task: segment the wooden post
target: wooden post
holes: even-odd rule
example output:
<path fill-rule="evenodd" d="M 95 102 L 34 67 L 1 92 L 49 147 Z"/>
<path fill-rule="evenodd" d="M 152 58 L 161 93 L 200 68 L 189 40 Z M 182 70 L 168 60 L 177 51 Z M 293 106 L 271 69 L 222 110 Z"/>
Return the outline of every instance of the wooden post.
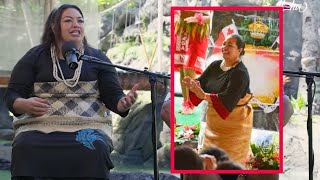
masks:
<path fill-rule="evenodd" d="M 159 71 L 162 72 L 162 61 L 163 57 L 162 52 L 163 47 L 162 42 L 163 30 L 163 0 L 159 0 L 158 3 L 158 35 L 157 39 L 158 49 L 158 59 Z"/>

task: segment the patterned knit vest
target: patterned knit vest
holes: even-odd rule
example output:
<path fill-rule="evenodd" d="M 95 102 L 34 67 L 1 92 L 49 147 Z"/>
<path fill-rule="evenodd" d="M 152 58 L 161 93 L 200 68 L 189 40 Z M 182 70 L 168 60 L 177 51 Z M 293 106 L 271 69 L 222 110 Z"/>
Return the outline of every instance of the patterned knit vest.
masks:
<path fill-rule="evenodd" d="M 80 82 L 74 87 L 68 87 L 62 82 L 40 82 L 34 83 L 34 95 L 41 98 L 47 99 L 51 108 L 46 115 L 38 117 L 33 117 L 28 114 L 23 115 L 14 120 L 13 125 L 17 135 L 21 132 L 36 130 L 48 133 L 56 131 L 69 132 L 74 132 L 83 129 L 91 128 L 92 129 L 100 129 L 110 136 L 112 131 L 112 120 L 110 112 L 99 98 L 98 81 L 90 81 L 88 82 Z"/>

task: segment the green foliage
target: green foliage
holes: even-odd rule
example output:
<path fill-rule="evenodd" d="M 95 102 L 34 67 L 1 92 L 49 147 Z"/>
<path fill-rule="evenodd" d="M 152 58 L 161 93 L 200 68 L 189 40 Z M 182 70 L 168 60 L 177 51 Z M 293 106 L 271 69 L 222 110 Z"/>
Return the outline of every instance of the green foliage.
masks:
<path fill-rule="evenodd" d="M 88 3 L 96 3 L 96 0 L 81 0 L 83 1 L 75 0 L 59 0 L 59 4 L 72 4 L 76 5 L 81 8 L 86 7 L 87 7 Z"/>
<path fill-rule="evenodd" d="M 153 33 L 149 33 L 145 32 L 147 33 L 142 33 L 143 40 L 145 43 L 148 42 L 155 43 L 157 39 L 157 34 Z"/>
<path fill-rule="evenodd" d="M 105 10 L 108 9 L 114 5 L 118 3 L 118 0 L 98 0 L 98 8 L 100 12 Z"/>
<path fill-rule="evenodd" d="M 104 6 L 109 8 L 116 4 L 120 2 L 119 0 L 98 0 L 98 6 Z"/>
<path fill-rule="evenodd" d="M 262 170 L 262 169 L 266 170 L 273 169 L 279 169 L 279 160 L 280 162 L 279 153 L 279 148 L 274 143 L 268 144 L 264 144 L 264 143 L 260 145 L 255 144 L 251 144 L 251 147 L 254 157 L 250 159 L 250 160 L 246 162 L 246 165 L 248 169 L 258 169 Z"/>
<path fill-rule="evenodd" d="M 99 6 L 110 5 L 108 4 L 110 0 L 97 0 L 98 6 Z"/>
<path fill-rule="evenodd" d="M 116 44 L 116 47 L 124 51 L 125 53 L 127 49 L 133 46 L 133 44 L 129 42 L 130 43 L 120 43 Z"/>
<path fill-rule="evenodd" d="M 196 129 L 194 130 L 194 134 L 197 135 L 199 135 L 201 127 L 200 128 L 200 123 L 199 121 L 196 125 Z"/>
<path fill-rule="evenodd" d="M 101 12 L 112 7 L 113 6 L 122 1 L 123 0 L 97 0 L 99 11 L 100 12 Z M 130 8 L 134 7 L 135 3 L 134 4 L 134 0 L 129 0 L 128 3 L 128 8 Z"/>
<path fill-rule="evenodd" d="M 247 29 L 247 27 L 251 22 L 251 18 L 249 17 L 245 17 L 241 23 L 241 26 L 239 30 L 239 34 L 242 35 L 243 39 L 245 42 L 245 43 L 249 44 L 253 44 L 254 42 L 255 41 L 251 38 L 250 33 Z"/>
<path fill-rule="evenodd" d="M 295 99 L 295 98 L 291 96 L 290 100 L 293 107 L 296 111 L 300 111 L 302 108 L 306 107 L 307 103 L 306 105 L 306 102 L 300 93 L 299 92 L 297 99 Z"/>
<path fill-rule="evenodd" d="M 142 23 L 143 30 L 144 28 L 146 31 L 147 27 L 148 23 L 149 25 L 148 18 L 146 15 L 142 15 L 140 16 L 140 20 Z"/>
<path fill-rule="evenodd" d="M 121 61 L 124 57 L 128 49 L 133 46 L 133 43 L 127 42 L 129 43 L 119 43 L 115 45 L 116 46 L 108 50 L 107 54 L 106 54 L 110 59 L 115 60 L 121 59 Z"/>
<path fill-rule="evenodd" d="M 11 178 L 11 174 L 9 170 L 8 171 L 4 170 L 0 170 L 0 174 L 1 180 L 10 180 Z"/>
<path fill-rule="evenodd" d="M 10 144 L 11 146 L 12 142 L 13 141 L 5 140 L 0 140 L 0 145 L 3 145 Z"/>
<path fill-rule="evenodd" d="M 182 127 L 176 127 L 175 125 L 174 131 L 175 139 L 175 143 L 182 144 L 189 141 L 198 141 L 198 138 L 200 130 L 200 122 L 195 125 L 185 125 Z"/>
<path fill-rule="evenodd" d="M 43 7 L 41 6 L 42 4 L 36 1 L 26 1 L 28 5 L 28 7 L 31 13 L 36 14 L 40 14 L 40 12 L 44 9 L 42 9 Z"/>
<path fill-rule="evenodd" d="M 271 46 L 278 36 L 278 31 L 279 33 L 278 27 L 278 23 L 276 20 L 272 19 L 262 19 L 262 22 L 267 25 L 268 25 L 269 29 L 267 33 L 263 39 L 261 40 L 256 40 L 251 37 L 250 32 L 248 29 L 248 25 L 254 22 L 254 18 L 249 17 L 245 17 L 241 23 L 241 27 L 239 29 L 239 33 L 243 38 L 246 44 L 252 44 L 258 46 Z"/>
<path fill-rule="evenodd" d="M 170 47 L 171 44 L 170 37 L 163 36 L 163 48 L 166 48 Z"/>
<path fill-rule="evenodd" d="M 278 1 L 279 0 L 263 0 L 263 5 L 270 6 L 275 6 Z"/>

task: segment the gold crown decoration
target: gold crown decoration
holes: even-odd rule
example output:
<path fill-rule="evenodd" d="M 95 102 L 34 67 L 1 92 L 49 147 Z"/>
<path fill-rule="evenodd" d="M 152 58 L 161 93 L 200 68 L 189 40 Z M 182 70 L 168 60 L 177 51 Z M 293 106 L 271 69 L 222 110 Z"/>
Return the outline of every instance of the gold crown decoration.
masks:
<path fill-rule="evenodd" d="M 252 23 L 248 25 L 248 28 L 250 32 L 251 37 L 255 39 L 263 39 L 267 33 L 269 29 L 269 28 L 266 24 L 262 23 L 259 19 L 259 21 Z"/>

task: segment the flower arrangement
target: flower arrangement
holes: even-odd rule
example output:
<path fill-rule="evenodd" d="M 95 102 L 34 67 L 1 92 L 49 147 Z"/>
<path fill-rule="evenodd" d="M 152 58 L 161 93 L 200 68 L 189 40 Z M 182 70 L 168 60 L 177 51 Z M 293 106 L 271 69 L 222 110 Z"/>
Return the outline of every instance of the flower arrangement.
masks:
<path fill-rule="evenodd" d="M 279 148 L 273 143 L 269 144 L 265 143 L 263 143 L 259 145 L 255 144 L 251 144 L 251 148 L 253 153 L 253 156 L 250 160 L 246 162 L 246 165 L 247 169 L 258 170 L 275 170 L 279 169 L 279 163 L 280 159 L 279 154 Z"/>
<path fill-rule="evenodd" d="M 198 141 L 198 137 L 200 129 L 200 123 L 199 123 L 195 125 L 184 125 L 180 127 L 176 126 L 175 125 L 174 131 L 175 139 L 175 143 L 182 144 L 189 141 Z"/>

